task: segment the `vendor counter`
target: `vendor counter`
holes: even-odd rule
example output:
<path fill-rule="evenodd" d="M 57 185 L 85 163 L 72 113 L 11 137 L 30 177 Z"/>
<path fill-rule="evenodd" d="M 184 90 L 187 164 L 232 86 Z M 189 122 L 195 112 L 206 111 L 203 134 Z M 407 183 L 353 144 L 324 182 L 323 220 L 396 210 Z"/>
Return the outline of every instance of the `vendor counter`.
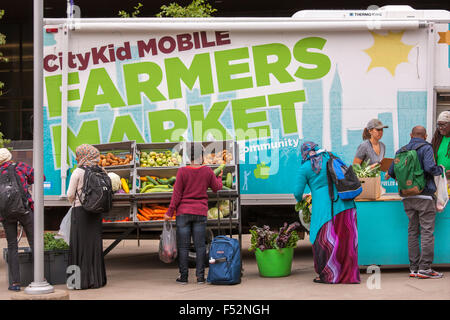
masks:
<path fill-rule="evenodd" d="M 356 201 L 357 211 L 358 243 L 358 262 L 360 266 L 373 265 L 409 265 L 408 252 L 408 219 L 404 210 L 401 198 L 396 194 L 385 194 L 377 200 L 371 201 L 360 200 Z M 435 247 L 433 264 L 450 264 L 450 205 L 447 205 L 444 211 L 436 213 L 435 232 Z"/>

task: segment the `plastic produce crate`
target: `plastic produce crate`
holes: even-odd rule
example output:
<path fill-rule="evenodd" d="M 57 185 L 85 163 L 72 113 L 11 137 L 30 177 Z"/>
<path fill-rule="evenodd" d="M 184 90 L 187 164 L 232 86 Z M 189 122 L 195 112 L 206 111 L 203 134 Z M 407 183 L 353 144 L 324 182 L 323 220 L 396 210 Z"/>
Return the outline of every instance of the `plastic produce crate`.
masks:
<path fill-rule="evenodd" d="M 66 271 L 68 264 L 69 254 L 69 250 L 55 250 L 53 251 L 44 251 L 44 276 L 48 283 L 52 285 L 65 284 L 67 277 Z M 19 261 L 20 283 L 22 287 L 28 286 L 34 279 L 33 256 L 30 247 L 20 247 L 18 250 Z M 12 282 L 12 278 L 8 263 L 8 249 L 4 247 L 3 254 L 4 260 L 6 261 L 8 270 L 8 281 L 11 286 Z"/>
<path fill-rule="evenodd" d="M 67 279 L 67 275 L 66 271 L 68 266 L 69 254 L 69 250 L 54 250 L 52 251 L 44 251 L 44 276 L 48 283 L 53 285 L 62 284 L 66 284 Z"/>
<path fill-rule="evenodd" d="M 135 148 L 136 144 L 135 141 L 124 141 L 122 142 L 118 142 L 101 144 L 93 145 L 95 147 L 100 151 L 100 155 L 105 157 L 109 154 L 107 153 L 111 153 L 115 156 L 125 159 L 127 154 L 133 156 L 128 164 L 121 164 L 123 165 L 117 164 L 113 165 L 103 166 L 108 172 L 112 169 L 123 168 L 130 168 L 134 167 L 135 159 Z"/>

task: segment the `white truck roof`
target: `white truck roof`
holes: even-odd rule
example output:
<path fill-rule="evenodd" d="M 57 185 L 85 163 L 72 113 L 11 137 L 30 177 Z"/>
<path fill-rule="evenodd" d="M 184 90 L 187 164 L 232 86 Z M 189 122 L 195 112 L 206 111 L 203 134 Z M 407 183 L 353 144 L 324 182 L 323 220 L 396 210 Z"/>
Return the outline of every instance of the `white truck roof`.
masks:
<path fill-rule="evenodd" d="M 299 11 L 293 15 L 293 18 L 301 20 L 324 20 L 328 21 L 332 20 L 336 21 L 349 20 L 366 20 L 370 19 L 385 20 L 417 20 L 433 22 L 450 22 L 450 11 L 442 10 L 414 10 L 411 6 L 403 5 L 387 5 L 374 10 L 303 10 Z"/>

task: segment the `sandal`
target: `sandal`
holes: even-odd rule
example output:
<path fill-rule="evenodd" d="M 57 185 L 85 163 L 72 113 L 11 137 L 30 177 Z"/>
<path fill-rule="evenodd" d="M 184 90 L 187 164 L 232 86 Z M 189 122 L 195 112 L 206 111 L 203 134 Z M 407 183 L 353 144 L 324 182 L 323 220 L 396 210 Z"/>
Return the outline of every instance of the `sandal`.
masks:
<path fill-rule="evenodd" d="M 315 283 L 326 283 L 318 277 L 316 278 L 314 278 L 313 281 Z"/>

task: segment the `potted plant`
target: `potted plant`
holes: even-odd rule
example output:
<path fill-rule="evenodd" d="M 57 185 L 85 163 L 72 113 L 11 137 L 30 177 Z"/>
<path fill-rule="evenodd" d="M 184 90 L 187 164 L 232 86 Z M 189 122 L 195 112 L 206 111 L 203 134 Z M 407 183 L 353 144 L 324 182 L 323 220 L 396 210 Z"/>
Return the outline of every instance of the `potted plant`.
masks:
<path fill-rule="evenodd" d="M 295 207 L 295 211 L 297 211 L 299 215 L 299 219 L 301 223 L 309 233 L 311 220 L 312 204 L 312 199 L 311 194 L 304 194 L 303 197 L 302 201 L 297 202 L 297 203 Z"/>
<path fill-rule="evenodd" d="M 301 225 L 297 221 L 289 225 L 285 222 L 278 232 L 273 231 L 266 225 L 262 227 L 253 226 L 250 230 L 251 235 L 251 246 L 248 251 L 254 251 L 260 275 L 264 277 L 282 277 L 290 275 L 294 249 L 297 245 L 297 242 L 299 238 L 295 229 Z"/>

